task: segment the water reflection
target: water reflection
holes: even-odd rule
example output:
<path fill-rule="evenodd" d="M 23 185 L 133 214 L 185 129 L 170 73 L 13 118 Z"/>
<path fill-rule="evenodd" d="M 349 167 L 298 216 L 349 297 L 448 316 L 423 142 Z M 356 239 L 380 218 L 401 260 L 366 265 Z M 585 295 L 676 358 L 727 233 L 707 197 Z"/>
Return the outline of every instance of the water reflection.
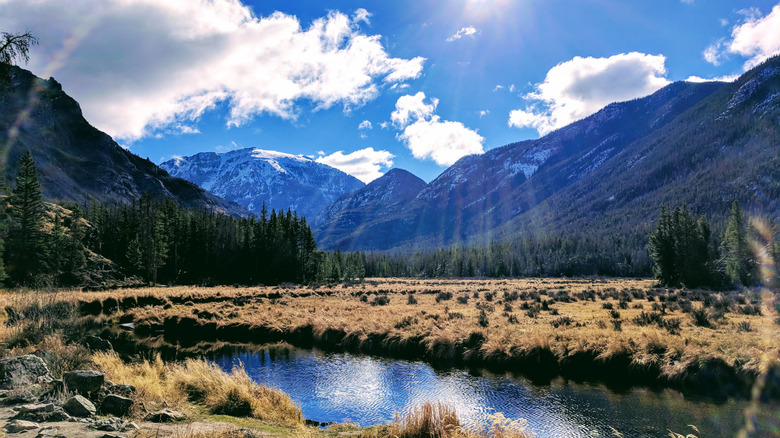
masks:
<path fill-rule="evenodd" d="M 523 418 L 528 420 L 528 430 L 538 437 L 554 436 L 559 437 L 616 436 L 615 431 L 631 437 L 667 437 L 669 429 L 685 434 L 692 432 L 688 425 L 696 424 L 702 437 L 735 436 L 744 422 L 742 413 L 747 403 L 731 401 L 718 405 L 709 402 L 685 400 L 677 391 L 667 390 L 655 392 L 639 388 L 617 394 L 599 385 L 581 385 L 559 379 L 545 385 L 535 385 L 522 377 L 483 373 L 476 375 L 460 369 L 434 370 L 427 363 L 295 349 L 266 349 L 211 358 L 223 369 L 230 370 L 234 365 L 243 364 L 248 374 L 256 381 L 285 391 L 300 405 L 306 418 L 321 421 L 354 422 L 364 426 L 391 422 L 397 413 L 427 401 L 444 401 L 455 408 L 461 421 L 468 424 L 480 421 L 493 410 L 502 412 L 510 419 Z M 779 424 L 775 408 L 766 407 L 759 422 Z"/>

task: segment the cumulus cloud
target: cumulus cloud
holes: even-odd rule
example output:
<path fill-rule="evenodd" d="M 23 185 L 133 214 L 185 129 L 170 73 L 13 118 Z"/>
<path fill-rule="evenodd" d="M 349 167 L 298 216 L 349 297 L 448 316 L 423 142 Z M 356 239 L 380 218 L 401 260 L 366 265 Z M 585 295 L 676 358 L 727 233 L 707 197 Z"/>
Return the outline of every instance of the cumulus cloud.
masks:
<path fill-rule="evenodd" d="M 439 101 L 435 98 L 431 98 L 429 103 L 424 103 L 425 95 L 423 92 L 419 92 L 414 95 L 406 95 L 402 96 L 397 100 L 395 108 L 391 115 L 391 120 L 397 127 L 402 128 L 406 126 L 414 120 L 428 118 L 434 114 Z"/>
<path fill-rule="evenodd" d="M 320 156 L 315 161 L 334 167 L 359 179 L 366 184 L 383 175 L 382 168 L 388 168 L 392 166 L 394 155 L 387 151 L 383 150 L 375 150 L 371 147 L 344 154 L 342 150 L 329 155 L 324 155 L 324 152 L 319 151 Z"/>
<path fill-rule="evenodd" d="M 41 44 L 33 48 L 30 69 L 42 76 L 55 75 L 66 91 L 79 101 L 87 119 L 99 128 L 120 139 L 131 141 L 154 133 L 176 124 L 190 124 L 222 102 L 229 107 L 228 126 L 241 125 L 259 114 L 269 114 L 289 119 L 298 117 L 301 102 L 310 102 L 315 110 L 340 105 L 347 111 L 375 98 L 383 86 L 416 78 L 421 74 L 424 58 L 403 59 L 391 57 L 386 51 L 379 35 L 365 35 L 359 25 L 368 21 L 370 13 L 360 8 L 352 16 L 336 11 L 315 20 L 305 29 L 296 17 L 277 12 L 265 17 L 257 17 L 238 0 L 87 0 L 76 2 L 53 0 L 7 0 L 0 2 L 0 29 L 27 29 L 40 38 Z"/>
<path fill-rule="evenodd" d="M 414 95 L 406 95 L 399 98 L 396 103 L 396 109 L 391 115 L 391 119 L 396 127 L 404 130 L 396 135 L 397 139 L 403 142 L 409 149 L 415 158 L 425 160 L 429 159 L 440 165 L 451 165 L 464 155 L 483 153 L 483 138 L 475 131 L 468 128 L 458 121 L 442 121 L 439 116 L 434 114 L 439 101 L 435 98 L 431 98 L 428 103 L 424 102 L 426 97 L 423 92 L 419 92 Z"/>
<path fill-rule="evenodd" d="M 631 52 L 615 55 L 608 58 L 577 57 L 557 65 L 548 71 L 544 82 L 535 85 L 533 91 L 523 96 L 530 103 L 523 108 L 511 111 L 507 125 L 517 127 L 532 127 L 542 135 L 592 114 L 612 102 L 628 100 L 647 95 L 668 84 L 666 77 L 665 56 Z"/>
<path fill-rule="evenodd" d="M 720 39 L 706 48 L 703 53 L 704 59 L 717 66 L 730 55 L 735 54 L 748 59 L 743 66 L 745 70 L 752 68 L 774 55 L 780 53 L 780 4 L 773 7 L 772 11 L 765 16 L 761 16 L 760 11 L 754 8 L 740 11 L 744 18 L 743 23 L 735 25 L 732 29 L 730 38 Z"/>
<path fill-rule="evenodd" d="M 364 120 L 359 124 L 358 129 L 366 129 L 370 130 L 373 129 L 372 123 L 368 120 Z"/>
<path fill-rule="evenodd" d="M 478 32 L 476 28 L 472 26 L 463 27 L 454 34 L 447 38 L 448 43 L 462 38 L 468 36 L 473 38 Z"/>

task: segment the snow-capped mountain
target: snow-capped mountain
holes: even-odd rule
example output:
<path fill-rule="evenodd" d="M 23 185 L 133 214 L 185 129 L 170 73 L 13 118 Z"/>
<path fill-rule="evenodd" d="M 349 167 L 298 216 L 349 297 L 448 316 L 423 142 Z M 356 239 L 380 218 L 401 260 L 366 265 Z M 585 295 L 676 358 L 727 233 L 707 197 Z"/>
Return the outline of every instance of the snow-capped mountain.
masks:
<path fill-rule="evenodd" d="M 176 157 L 159 165 L 173 176 L 188 180 L 216 195 L 235 202 L 251 211 L 259 214 L 264 202 L 269 213 L 272 209 L 285 211 L 289 208 L 308 218 L 314 218 L 319 212 L 344 194 L 358 189 L 366 185 L 357 179 L 335 168 L 319 163 L 309 157 L 253 148 L 247 148 L 223 153 L 205 152 L 186 157 Z"/>

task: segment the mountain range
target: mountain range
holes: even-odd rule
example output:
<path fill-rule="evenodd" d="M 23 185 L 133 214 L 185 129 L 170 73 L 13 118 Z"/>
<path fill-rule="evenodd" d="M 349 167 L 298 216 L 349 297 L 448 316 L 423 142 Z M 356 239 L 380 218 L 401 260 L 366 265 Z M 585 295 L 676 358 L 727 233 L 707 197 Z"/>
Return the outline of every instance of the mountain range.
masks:
<path fill-rule="evenodd" d="M 177 157 L 159 165 L 173 176 L 183 178 L 224 199 L 238 203 L 250 211 L 259 215 L 264 204 L 269 214 L 272 208 L 278 211 L 295 210 L 301 216 L 313 218 L 324 208 L 344 194 L 362 188 L 365 184 L 354 177 L 334 168 L 304 156 L 252 148 L 246 148 L 223 153 L 205 152 L 186 157 Z"/>
<path fill-rule="evenodd" d="M 731 202 L 737 198 L 749 212 L 767 214 L 777 221 L 780 182 L 780 57 L 774 57 L 732 82 L 673 83 L 644 98 L 609 105 L 592 115 L 538 139 L 506 145 L 479 155 L 465 156 L 426 186 L 407 177 L 408 184 L 398 184 L 398 173 L 390 173 L 357 191 L 343 196 L 316 221 L 315 235 L 323 248 L 347 250 L 386 250 L 396 248 L 429 249 L 457 243 L 487 243 L 494 240 L 534 235 L 604 230 L 617 235 L 623 232 L 647 234 L 662 204 L 678 205 L 684 199 L 697 214 L 708 213 L 717 221 L 727 214 Z M 383 199 L 399 199 L 404 208 L 393 207 Z M 394 193 L 371 190 L 372 186 L 386 188 Z"/>
<path fill-rule="evenodd" d="M 13 66 L 9 68 L 9 81 L 0 81 L 0 167 L 5 167 L 7 180 L 15 178 L 18 159 L 27 151 L 31 152 L 36 162 L 42 193 L 47 200 L 60 201 L 85 202 L 93 198 L 107 203 L 129 203 L 148 192 L 154 199 L 171 198 L 184 207 L 213 210 L 234 215 L 245 215 L 247 211 L 236 204 L 222 199 L 185 180 L 173 177 L 147 159 L 140 158 L 120 146 L 108 135 L 95 128 L 84 119 L 79 104 L 65 93 L 59 83 L 52 78 L 44 80 L 21 68 Z"/>
<path fill-rule="evenodd" d="M 29 149 L 37 161 L 44 196 L 49 200 L 130 202 L 146 191 L 156 198 L 171 197 L 184 207 L 214 209 L 239 216 L 260 211 L 261 205 L 279 210 L 295 209 L 312 223 L 319 249 L 364 250 L 430 249 L 455 244 L 480 244 L 517 237 L 574 233 L 596 236 L 642 235 L 645 239 L 662 204 L 678 205 L 685 200 L 696 214 L 708 214 L 716 226 L 723 221 L 733 200 L 739 200 L 747 212 L 778 221 L 780 183 L 780 59 L 776 55 L 732 82 L 673 83 L 646 97 L 608 105 L 596 113 L 535 140 L 523 141 L 462 158 L 428 184 L 405 170 L 394 169 L 367 185 L 340 171 L 302 156 L 251 148 L 222 153 L 203 153 L 171 160 L 158 166 L 127 151 L 83 119 L 78 103 L 65 94 L 55 79 L 43 80 L 18 67 L 11 68 L 11 81 L 0 86 L 0 156 L 11 179 L 19 156 Z"/>

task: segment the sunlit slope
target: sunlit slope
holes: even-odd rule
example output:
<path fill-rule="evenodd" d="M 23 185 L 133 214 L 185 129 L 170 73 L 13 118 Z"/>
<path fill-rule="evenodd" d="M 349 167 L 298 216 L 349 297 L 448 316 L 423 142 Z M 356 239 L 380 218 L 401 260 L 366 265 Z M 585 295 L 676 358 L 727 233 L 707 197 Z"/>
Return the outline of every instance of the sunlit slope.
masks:
<path fill-rule="evenodd" d="M 696 213 L 724 215 L 733 199 L 739 199 L 748 211 L 777 216 L 779 150 L 780 60 L 776 56 L 732 83 L 674 83 L 645 98 L 609 105 L 597 113 L 538 139 L 512 144 L 477 155 L 465 157 L 443 172 L 403 208 L 373 216 L 349 230 L 320 225 L 319 231 L 326 248 L 356 249 L 429 248 L 461 242 L 482 243 L 497 239 L 560 233 L 613 234 L 623 232 L 636 235 L 649 231 L 661 203 L 679 204 L 685 199 Z"/>

